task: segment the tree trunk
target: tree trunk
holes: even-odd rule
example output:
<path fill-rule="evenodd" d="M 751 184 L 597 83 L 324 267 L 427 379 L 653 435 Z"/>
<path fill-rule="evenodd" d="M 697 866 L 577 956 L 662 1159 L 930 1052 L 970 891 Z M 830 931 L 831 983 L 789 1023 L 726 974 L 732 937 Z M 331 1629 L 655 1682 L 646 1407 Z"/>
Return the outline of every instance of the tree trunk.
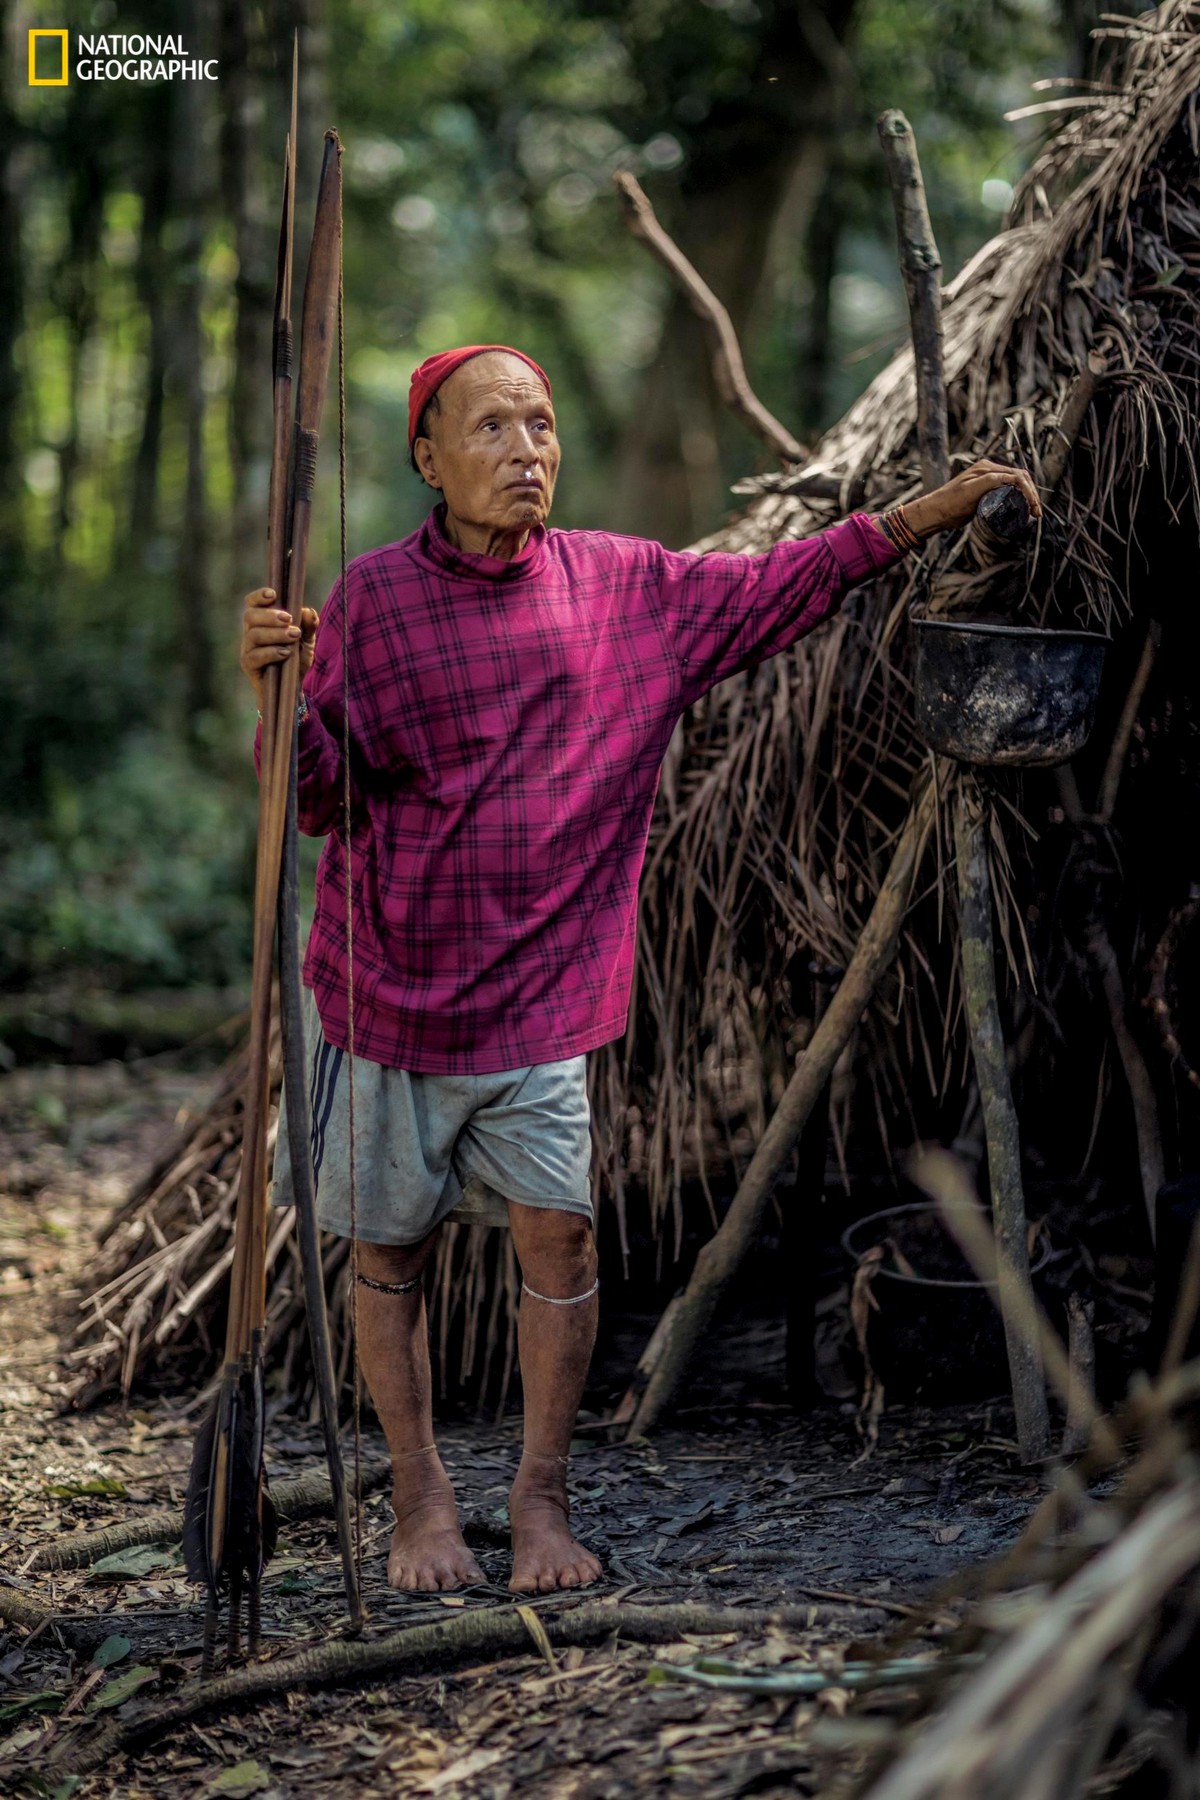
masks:
<path fill-rule="evenodd" d="M 209 193 L 206 171 L 209 166 L 208 127 L 211 107 L 204 83 L 181 83 L 174 111 L 173 204 L 177 266 L 177 301 L 172 343 L 172 384 L 181 404 L 185 439 L 186 471 L 176 577 L 178 654 L 184 677 L 183 705 L 189 732 L 215 703 L 215 679 L 209 611 L 210 589 L 210 539 L 207 509 L 204 432 L 206 408 L 203 325 L 204 259 Z M 182 0 L 180 27 L 188 44 L 205 45 L 212 41 L 209 0 Z"/>
<path fill-rule="evenodd" d="M 839 115 L 844 66 L 836 54 L 850 31 L 857 0 L 833 0 L 821 10 L 805 0 L 798 25 L 796 8 L 778 5 L 762 35 L 758 60 L 744 93 L 723 102 L 707 118 L 682 185 L 679 215 L 661 214 L 666 229 L 728 310 L 744 349 L 770 256 L 796 258 L 828 161 L 831 121 Z M 673 294 L 665 311 L 658 353 L 646 373 L 620 455 L 614 511 L 616 528 L 676 545 L 692 542 L 714 527 L 727 500 L 719 447 L 726 416 L 712 385 L 709 349 L 684 297 Z M 763 104 L 767 93 L 789 95 L 787 116 Z M 824 62 L 812 45 L 829 46 Z"/>
<path fill-rule="evenodd" d="M 167 83 L 149 89 L 145 95 L 146 123 L 141 149 L 142 171 L 140 180 L 142 211 L 136 279 L 138 298 L 147 320 L 146 369 L 142 403 L 142 425 L 131 477 L 125 563 L 139 567 L 159 527 L 159 473 L 169 341 L 169 273 L 162 243 L 171 186 L 170 148 L 173 130 L 172 107 L 177 85 Z"/>
<path fill-rule="evenodd" d="M 0 75 L 0 574 L 0 630 L 4 625 L 20 536 L 20 506 L 18 498 L 23 483 L 17 465 L 19 453 L 16 428 L 20 387 L 16 361 L 16 347 L 21 328 L 23 295 L 20 219 L 16 201 L 16 166 L 19 138 L 9 94 L 10 71 L 7 61 Z M 9 44 L 8 7 L 0 2 L 0 43 Z"/>
<path fill-rule="evenodd" d="M 275 272 L 274 251 L 276 231 L 271 209 L 278 196 L 283 171 L 268 195 L 263 176 L 269 165 L 262 153 L 266 106 L 258 71 L 258 15 L 233 0 L 220 0 L 221 88 L 223 115 L 221 170 L 223 209 L 231 224 L 237 260 L 233 362 L 228 411 L 228 441 L 233 498 L 228 591 L 221 593 L 216 614 L 220 620 L 230 616 L 242 594 L 265 579 L 266 540 L 265 528 L 271 456 L 271 347 Z"/>
<path fill-rule="evenodd" d="M 285 31 L 278 37 L 281 71 L 290 71 L 292 31 L 299 30 L 299 138 L 297 166 L 295 295 L 301 297 L 307 270 L 307 256 L 315 212 L 324 131 L 335 122 L 330 111 L 328 82 L 329 36 L 324 0 L 282 0 L 281 13 Z M 296 317 L 298 345 L 300 322 L 298 305 Z"/>
<path fill-rule="evenodd" d="M 72 83 L 62 133 L 58 147 L 67 199 L 67 244 L 61 272 L 62 312 L 67 341 L 67 431 L 59 452 L 60 468 L 56 551 L 61 562 L 67 535 L 74 518 L 74 482 L 80 459 L 80 405 L 84 353 L 95 317 L 96 268 L 103 222 L 107 169 L 95 146 L 103 137 L 97 117 L 99 92 L 91 83 Z"/>
<path fill-rule="evenodd" d="M 1100 22 L 1106 9 L 1105 0 L 1059 0 L 1059 19 L 1065 54 L 1064 73 L 1077 78 L 1086 76 L 1090 73 L 1096 47 L 1088 35 Z"/>
<path fill-rule="evenodd" d="M 832 289 L 845 220 L 838 198 L 844 172 L 835 154 L 811 215 L 805 241 L 804 264 L 809 287 L 808 305 L 800 329 L 795 386 L 797 429 L 816 438 L 828 425 L 829 377 L 833 335 Z"/>

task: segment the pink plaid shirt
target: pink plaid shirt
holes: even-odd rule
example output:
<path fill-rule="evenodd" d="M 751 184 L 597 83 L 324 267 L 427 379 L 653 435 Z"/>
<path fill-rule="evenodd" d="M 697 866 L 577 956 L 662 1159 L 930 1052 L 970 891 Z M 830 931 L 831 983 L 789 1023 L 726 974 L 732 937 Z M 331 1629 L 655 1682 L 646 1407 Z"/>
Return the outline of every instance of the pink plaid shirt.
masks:
<path fill-rule="evenodd" d="M 681 713 L 722 678 L 785 649 L 837 610 L 847 590 L 893 565 L 901 556 L 867 514 L 857 513 L 814 537 L 781 543 L 761 556 L 668 551 L 655 542 L 603 532 L 534 528 L 521 555 L 510 561 L 457 550 L 444 535 L 440 505 L 411 536 L 355 558 L 348 567 L 355 1052 L 369 1060 L 415 1072 L 476 1075 L 575 1056 L 625 1031 L 634 956 L 637 890 L 664 753 Z M 310 835 L 329 834 L 318 867 L 315 914 L 303 968 L 329 1042 L 348 1048 L 342 754 L 343 685 L 340 583 L 322 613 L 299 738 L 299 826 Z"/>

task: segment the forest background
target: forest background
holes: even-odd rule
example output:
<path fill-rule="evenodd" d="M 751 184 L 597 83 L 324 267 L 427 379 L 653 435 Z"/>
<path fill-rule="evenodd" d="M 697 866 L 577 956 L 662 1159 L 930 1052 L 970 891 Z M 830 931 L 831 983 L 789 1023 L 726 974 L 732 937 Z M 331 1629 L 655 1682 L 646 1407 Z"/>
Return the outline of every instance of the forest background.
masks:
<path fill-rule="evenodd" d="M 299 243 L 307 242 L 323 131 L 337 125 L 344 152 L 349 554 L 413 530 L 431 499 L 407 464 L 404 420 L 411 367 L 453 342 L 514 341 L 551 372 L 565 454 L 553 523 L 636 532 L 681 546 L 714 529 L 730 509 L 729 482 L 763 464 L 763 449 L 717 401 L 696 321 L 622 223 L 610 175 L 634 170 L 670 229 L 731 310 L 757 391 L 810 444 L 886 363 L 908 331 L 891 208 L 873 121 L 884 107 L 901 106 L 914 123 L 947 279 L 995 230 L 1046 121 L 1004 117 L 1043 97 L 1032 83 L 1084 73 L 1096 0 L 670 0 L 268 0 L 180 0 L 18 7 L 0 4 L 0 1063 L 150 1050 L 229 1015 L 248 981 L 254 842 L 253 697 L 236 664 L 242 595 L 264 580 L 274 261 L 292 29 L 301 30 Z M 216 82 L 26 84 L 26 29 L 64 25 L 75 31 L 179 33 L 189 54 L 220 59 Z M 337 573 L 336 396 L 325 416 L 309 600 L 320 606 Z"/>

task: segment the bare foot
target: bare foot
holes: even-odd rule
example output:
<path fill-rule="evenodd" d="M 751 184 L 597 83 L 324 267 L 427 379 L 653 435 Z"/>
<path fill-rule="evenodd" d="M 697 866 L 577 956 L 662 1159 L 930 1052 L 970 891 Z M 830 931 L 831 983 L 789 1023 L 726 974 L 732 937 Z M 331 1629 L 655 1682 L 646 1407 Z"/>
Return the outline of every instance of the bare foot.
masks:
<path fill-rule="evenodd" d="M 599 1560 L 572 1536 L 569 1526 L 569 1509 L 563 1464 L 559 1458 L 537 1458 L 532 1468 L 524 1459 L 510 1493 L 509 1509 L 514 1555 L 510 1590 L 516 1592 L 542 1592 L 586 1586 L 601 1578 L 603 1571 Z"/>
<path fill-rule="evenodd" d="M 388 1585 L 395 1589 L 420 1592 L 444 1591 L 485 1581 L 485 1576 L 462 1538 L 453 1489 L 434 1446 L 394 1459 L 393 1505 L 396 1519 L 388 1561 Z"/>

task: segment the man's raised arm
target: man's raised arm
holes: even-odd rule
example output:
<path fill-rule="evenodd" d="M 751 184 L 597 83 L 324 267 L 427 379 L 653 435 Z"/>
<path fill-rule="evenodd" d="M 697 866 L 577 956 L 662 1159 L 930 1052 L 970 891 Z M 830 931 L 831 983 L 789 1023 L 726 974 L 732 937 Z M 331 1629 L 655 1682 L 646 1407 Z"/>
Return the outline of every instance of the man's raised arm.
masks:
<path fill-rule="evenodd" d="M 684 704 L 690 704 L 727 676 L 785 649 L 837 612 L 847 591 L 892 567 L 923 539 L 940 530 L 955 528 L 970 521 L 984 493 L 999 485 L 1018 485 L 1037 517 L 1042 506 L 1027 472 L 984 460 L 961 472 L 946 484 L 882 516 L 858 512 L 813 536 L 780 542 L 760 555 L 659 551 L 658 589 L 664 628 L 681 665 Z"/>

